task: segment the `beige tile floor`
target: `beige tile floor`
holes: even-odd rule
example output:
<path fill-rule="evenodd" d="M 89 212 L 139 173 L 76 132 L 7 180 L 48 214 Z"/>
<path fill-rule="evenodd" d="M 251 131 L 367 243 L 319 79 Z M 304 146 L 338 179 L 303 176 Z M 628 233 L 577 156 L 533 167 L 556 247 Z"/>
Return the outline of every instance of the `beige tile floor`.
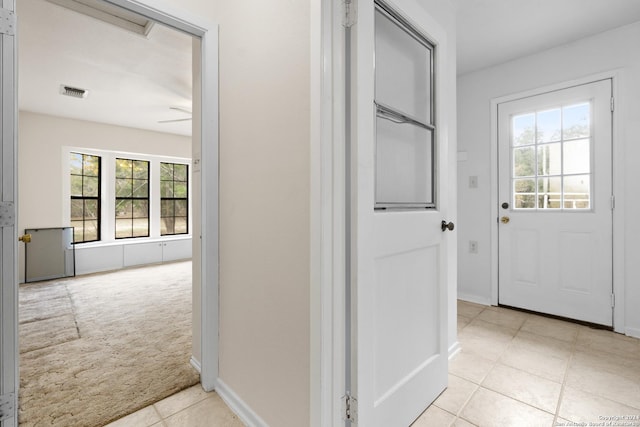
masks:
<path fill-rule="evenodd" d="M 449 364 L 449 387 L 412 426 L 417 427 L 475 426 L 486 427 L 531 426 L 608 425 L 640 427 L 640 340 L 607 331 L 593 329 L 572 323 L 497 307 L 490 307 L 458 301 L 458 332 L 462 350 Z M 243 426 L 215 393 L 205 393 L 197 385 L 109 425 L 109 427 L 156 427 Z"/>
<path fill-rule="evenodd" d="M 127 416 L 108 425 L 107 427 L 227 427 L 242 427 L 243 423 L 238 418 L 226 405 L 215 392 L 207 393 L 198 384 Z"/>
<path fill-rule="evenodd" d="M 640 427 L 640 340 L 603 330 L 598 330 L 572 323 L 498 307 L 489 307 L 458 301 L 458 333 L 462 351 L 451 361 L 449 369 L 449 387 L 415 423 L 413 427 L 476 426 L 484 427 L 501 426 L 565 426 L 574 425 L 597 426 L 611 425 Z"/>

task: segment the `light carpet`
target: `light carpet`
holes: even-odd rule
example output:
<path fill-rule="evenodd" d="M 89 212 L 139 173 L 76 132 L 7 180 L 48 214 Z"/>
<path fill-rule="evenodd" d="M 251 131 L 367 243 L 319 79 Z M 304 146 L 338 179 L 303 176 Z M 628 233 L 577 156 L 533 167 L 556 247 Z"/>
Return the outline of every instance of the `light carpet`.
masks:
<path fill-rule="evenodd" d="M 21 426 L 71 426 L 94 427 L 104 425 L 199 382 L 198 374 L 189 363 L 192 349 L 191 262 L 187 261 L 24 285 L 20 285 L 20 399 L 19 418 Z"/>

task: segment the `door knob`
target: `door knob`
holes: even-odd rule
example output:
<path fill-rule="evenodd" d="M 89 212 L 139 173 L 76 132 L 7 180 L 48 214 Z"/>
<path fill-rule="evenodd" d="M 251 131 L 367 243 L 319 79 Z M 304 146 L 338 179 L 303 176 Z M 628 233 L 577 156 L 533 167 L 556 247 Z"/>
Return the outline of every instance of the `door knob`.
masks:
<path fill-rule="evenodd" d="M 501 221 L 504 225 L 505 224 L 509 223 L 510 219 L 509 217 L 505 216 L 504 215 L 501 219 Z"/>
<path fill-rule="evenodd" d="M 25 243 L 30 243 L 32 239 L 32 238 L 31 234 L 24 234 L 17 239 Z"/>
<path fill-rule="evenodd" d="M 453 222 L 448 222 L 447 224 L 447 221 L 443 220 L 441 223 L 441 229 L 443 232 L 447 230 L 451 231 L 454 230 L 455 225 L 454 224 Z"/>

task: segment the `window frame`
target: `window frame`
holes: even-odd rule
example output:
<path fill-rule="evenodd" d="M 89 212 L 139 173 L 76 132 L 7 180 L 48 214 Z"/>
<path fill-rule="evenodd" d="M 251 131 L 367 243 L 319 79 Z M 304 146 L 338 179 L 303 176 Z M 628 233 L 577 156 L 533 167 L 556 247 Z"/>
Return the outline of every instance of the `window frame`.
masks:
<path fill-rule="evenodd" d="M 509 119 L 510 181 L 510 202 L 513 210 L 521 212 L 530 212 L 543 213 L 552 212 L 573 213 L 592 212 L 595 207 L 593 197 L 595 183 L 593 165 L 594 158 L 593 101 L 585 99 L 575 102 L 563 103 L 542 108 L 538 110 L 526 111 L 511 115 Z M 565 173 L 565 143 L 588 140 L 589 146 L 589 172 Z M 588 104 L 589 112 L 588 117 L 589 123 L 588 128 L 589 136 L 565 137 L 564 120 L 564 109 Z M 588 176 L 589 180 L 588 190 L 587 207 L 566 207 L 566 203 L 576 200 L 565 198 L 565 178 Z M 538 114 L 556 109 L 560 110 L 560 134 L 559 139 L 550 141 L 538 141 Z M 558 144 L 560 156 L 560 172 L 552 174 L 540 174 L 538 162 L 539 151 L 540 147 L 548 147 Z M 540 179 L 560 179 L 559 207 L 539 207 L 539 201 L 540 193 L 539 184 Z M 534 115 L 533 143 L 514 145 L 514 120 L 518 117 L 529 115 Z M 532 148 L 534 155 L 533 175 L 521 176 L 515 176 L 516 158 L 516 149 Z M 533 180 L 534 192 L 516 192 L 516 181 Z M 534 207 L 518 207 L 516 195 L 530 195 L 534 197 Z"/>
<path fill-rule="evenodd" d="M 114 220 L 114 238 L 117 240 L 143 238 L 151 236 L 151 185 L 151 162 L 148 160 L 143 160 L 135 158 L 130 158 L 116 157 L 114 165 L 115 169 L 114 176 L 114 182 L 116 189 L 114 192 L 115 202 L 113 214 Z M 131 201 L 131 236 L 118 237 L 118 220 L 125 220 L 129 218 L 118 218 L 117 213 L 118 201 Z M 131 196 L 126 197 L 118 196 L 117 191 L 117 181 L 124 179 L 131 180 Z M 124 178 L 117 176 L 118 160 L 122 160 L 131 162 L 131 173 L 130 177 Z M 134 217 L 135 209 L 133 205 L 135 201 L 147 201 L 146 217 Z M 146 181 L 147 187 L 146 197 L 134 196 L 134 183 L 136 180 L 141 181 Z M 147 164 L 146 171 L 146 179 L 135 178 L 134 166 L 135 162 L 143 162 Z M 146 219 L 147 229 L 146 235 L 134 235 L 135 228 L 134 223 L 136 219 Z"/>
<path fill-rule="evenodd" d="M 100 231 L 102 240 L 78 244 L 78 247 L 86 248 L 107 246 L 115 244 L 135 244 L 147 242 L 178 240 L 192 238 L 192 226 L 187 234 L 173 235 L 160 235 L 160 191 L 159 180 L 154 178 L 160 174 L 160 162 L 192 165 L 192 158 L 186 156 L 110 150 L 73 145 L 62 146 L 60 161 L 61 161 L 62 176 L 68 177 L 62 180 L 62 198 L 67 201 L 62 204 L 63 226 L 70 226 L 70 179 L 70 153 L 75 152 L 101 157 L 101 205 L 100 210 L 101 216 Z M 149 205 L 150 235 L 147 237 L 115 238 L 115 158 L 123 158 L 150 161 L 150 200 Z M 193 197 L 192 193 L 194 188 L 192 181 L 194 177 L 193 167 L 189 167 L 188 177 L 188 193 L 189 203 L 192 203 Z M 188 206 L 188 223 L 193 225 L 193 206 Z"/>
<path fill-rule="evenodd" d="M 160 174 L 159 178 L 160 192 L 160 236 L 179 236 L 189 234 L 190 230 L 189 212 L 190 212 L 189 206 L 190 200 L 189 196 L 190 192 L 189 177 L 189 165 L 184 163 L 166 162 L 160 161 Z M 186 230 L 182 233 L 175 233 L 175 219 L 177 218 L 175 208 L 175 202 L 182 199 L 186 204 L 186 212 L 184 216 L 179 216 L 180 218 L 184 218 L 186 222 Z M 174 190 L 173 192 L 174 196 L 172 197 L 166 197 L 162 195 L 163 182 L 172 182 Z M 174 218 L 173 233 L 163 233 L 163 218 Z M 172 165 L 173 180 L 162 180 L 162 169 L 163 165 Z M 175 182 L 184 182 L 186 187 L 185 197 L 175 197 Z M 163 205 L 165 201 L 173 201 L 173 216 L 163 216 Z M 175 180 L 175 167 L 176 165 L 185 167 L 185 181 Z"/>
<path fill-rule="evenodd" d="M 419 202 L 412 201 L 404 202 L 388 202 L 378 200 L 378 173 L 377 142 L 378 132 L 376 123 L 374 133 L 376 140 L 374 145 L 375 149 L 374 174 L 375 178 L 374 189 L 374 210 L 399 209 L 437 209 L 438 196 L 437 191 L 438 186 L 437 171 L 437 144 L 438 138 L 436 126 L 436 58 L 436 44 L 421 32 L 410 22 L 383 1 L 375 0 L 375 13 L 379 12 L 426 49 L 429 53 L 429 113 L 428 122 L 419 119 L 403 111 L 378 101 L 375 86 L 374 90 L 374 124 L 379 119 L 384 119 L 399 124 L 405 124 L 418 127 L 426 130 L 431 133 L 430 141 L 424 141 L 430 145 L 430 169 L 431 181 L 429 187 L 431 201 Z M 374 60 L 374 85 L 376 85 L 376 68 Z M 376 44 L 374 40 L 374 57 L 376 53 Z"/>
<path fill-rule="evenodd" d="M 67 157 L 69 164 L 69 173 L 67 174 L 69 186 L 69 208 L 70 212 L 69 217 L 69 222 L 74 229 L 73 238 L 73 243 L 76 244 L 100 242 L 102 239 L 102 180 L 103 158 L 99 155 L 80 152 L 81 150 L 70 151 Z M 98 159 L 98 172 L 97 176 L 90 175 L 90 177 L 97 177 L 98 181 L 97 190 L 97 196 L 84 196 L 84 179 L 86 175 L 84 173 L 85 157 L 94 157 Z M 85 213 L 85 200 L 96 200 L 97 207 L 96 211 L 97 233 L 97 238 L 94 240 L 85 240 L 85 232 L 87 219 Z M 73 219 L 71 206 L 74 200 L 83 200 L 83 214 L 82 218 L 83 228 L 82 227 L 83 241 L 75 241 L 76 233 L 75 227 L 72 224 L 79 221 Z M 75 154 L 82 156 L 82 175 L 73 174 L 70 166 L 71 162 L 71 155 Z M 82 176 L 82 196 L 74 196 L 71 191 L 71 176 Z"/>

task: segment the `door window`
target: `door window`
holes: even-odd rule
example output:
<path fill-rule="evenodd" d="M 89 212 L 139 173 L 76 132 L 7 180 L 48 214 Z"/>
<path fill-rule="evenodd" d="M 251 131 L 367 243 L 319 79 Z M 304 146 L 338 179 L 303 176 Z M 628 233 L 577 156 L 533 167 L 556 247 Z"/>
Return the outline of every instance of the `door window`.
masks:
<path fill-rule="evenodd" d="M 375 19 L 375 104 L 376 108 L 375 181 L 375 208 L 399 207 L 404 208 L 422 208 L 435 206 L 434 184 L 434 149 L 435 139 L 433 81 L 433 58 L 434 46 L 424 37 L 404 20 L 382 4 L 376 4 Z"/>
<path fill-rule="evenodd" d="M 587 102 L 574 104 L 513 115 L 511 119 L 511 158 L 512 202 L 514 209 L 561 210 L 589 210 L 592 206 L 592 179 L 591 156 L 592 149 L 591 120 L 591 104 Z"/>

